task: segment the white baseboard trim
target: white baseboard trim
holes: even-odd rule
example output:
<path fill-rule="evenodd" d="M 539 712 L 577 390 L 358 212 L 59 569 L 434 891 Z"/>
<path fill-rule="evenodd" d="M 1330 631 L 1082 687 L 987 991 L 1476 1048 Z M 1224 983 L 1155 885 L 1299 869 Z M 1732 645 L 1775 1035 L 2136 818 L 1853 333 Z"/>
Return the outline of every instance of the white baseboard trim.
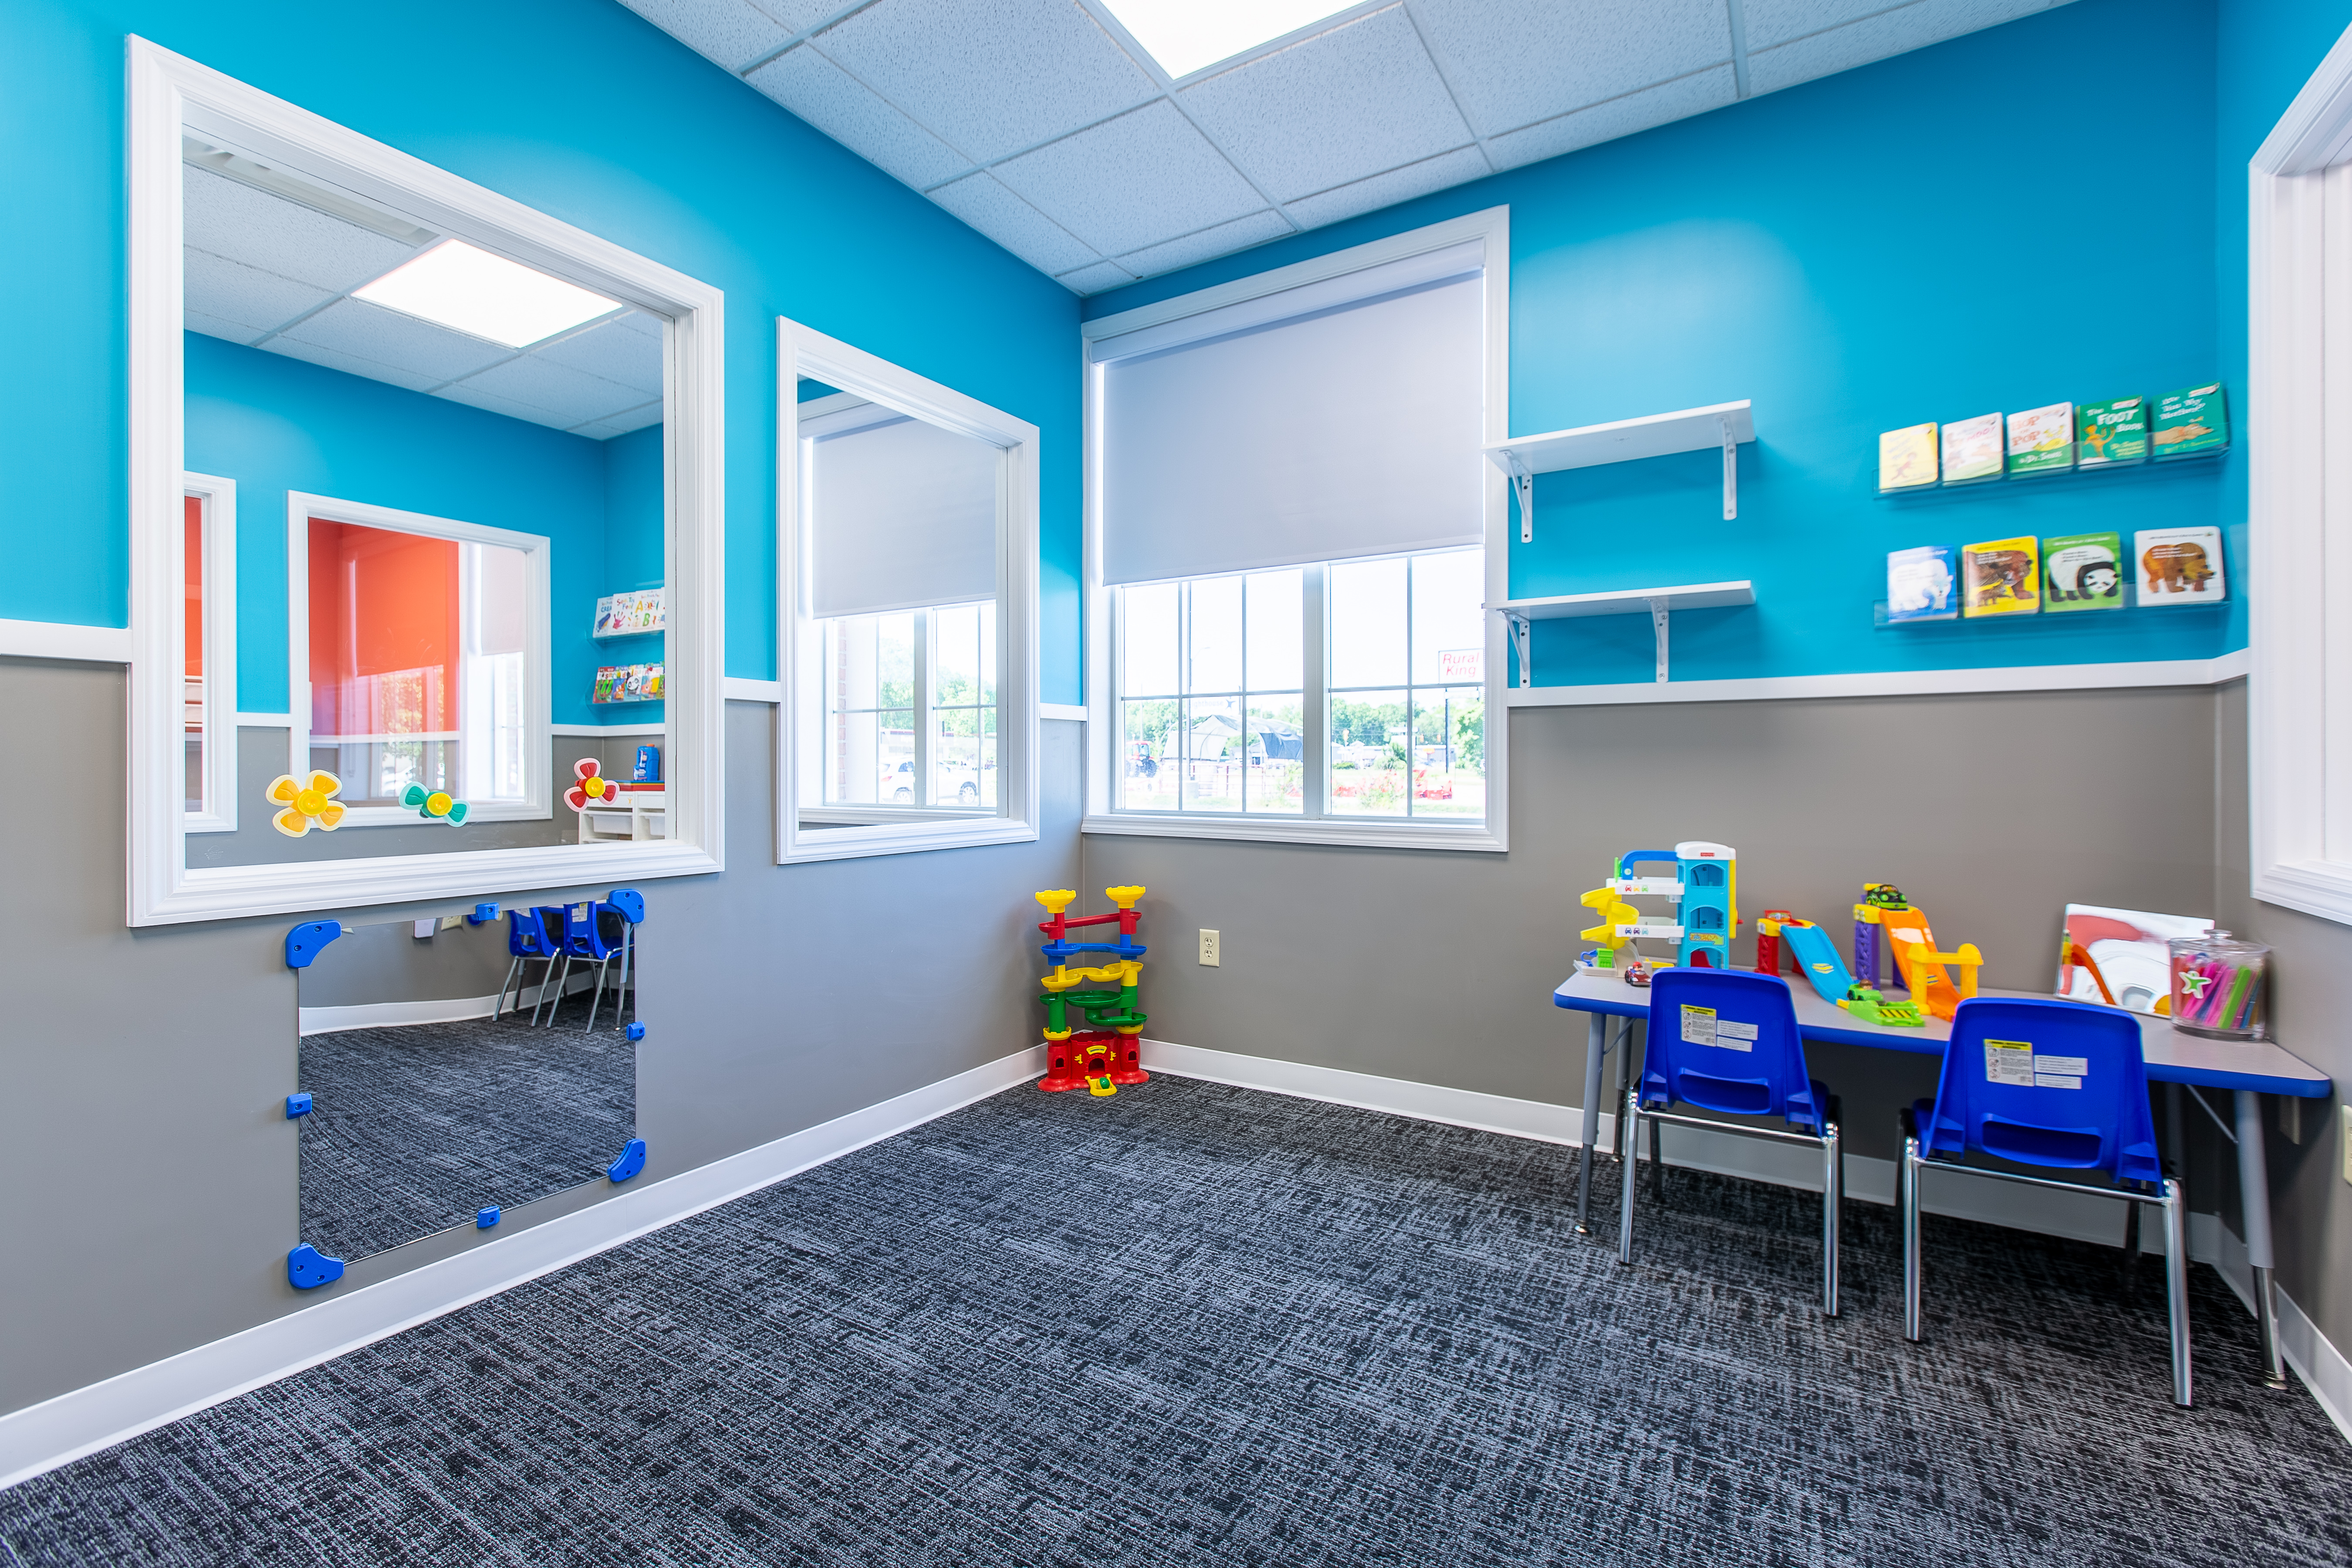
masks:
<path fill-rule="evenodd" d="M 1713 680 L 1617 683 L 1507 689 L 1507 707 L 1515 708 L 1923 695 L 2211 685 L 2246 677 L 2250 668 L 2248 650 L 2237 649 L 2209 659 L 2151 660 L 2084 664 L 1889 671 Z"/>
<path fill-rule="evenodd" d="M 744 678 L 726 677 L 721 679 L 723 700 L 778 704 L 783 700 L 781 681 Z"/>
<path fill-rule="evenodd" d="M 2286 1293 L 2273 1287 L 2280 1343 L 2284 1357 L 2343 1436 L 2352 1442 L 2352 1362 L 2326 1337 Z"/>
<path fill-rule="evenodd" d="M 129 628 L 5 619 L 0 619 L 0 656 L 44 659 L 125 664 L 131 662 L 132 638 Z"/>
<path fill-rule="evenodd" d="M 502 998 L 499 994 L 478 996 L 298 1008 L 298 1031 L 304 1036 L 363 1028 L 467 1020 L 492 1016 Z M 593 988 L 595 978 L 593 970 L 571 973 L 563 986 L 567 998 Z M 522 998 L 517 1005 L 526 1012 L 537 1006 L 544 995 L 546 982 L 524 987 Z M 617 981 L 616 969 L 607 978 Z"/>
<path fill-rule="evenodd" d="M 328 1297 L 310 1307 L 0 1417 L 0 1489 L 567 1266 L 1033 1079 L 1045 1069 L 1043 1046 L 1028 1048 L 849 1114 L 635 1190 L 377 1283 Z"/>

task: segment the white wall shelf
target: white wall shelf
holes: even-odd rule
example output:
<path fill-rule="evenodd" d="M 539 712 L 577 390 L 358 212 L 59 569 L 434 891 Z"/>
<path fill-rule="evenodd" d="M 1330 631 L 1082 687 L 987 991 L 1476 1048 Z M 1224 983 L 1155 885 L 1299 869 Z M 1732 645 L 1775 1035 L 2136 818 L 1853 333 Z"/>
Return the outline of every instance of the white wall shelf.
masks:
<path fill-rule="evenodd" d="M 1533 542 L 1532 482 L 1536 474 L 1664 456 L 1720 446 L 1723 453 L 1724 519 L 1737 519 L 1736 446 L 1755 441 L 1750 401 L 1744 400 L 1504 440 L 1482 448 L 1512 482 L 1520 505 L 1521 543 Z"/>
<path fill-rule="evenodd" d="M 1531 623 L 1539 620 L 1648 613 L 1652 619 L 1655 648 L 1655 681 L 1668 681 L 1669 619 L 1672 610 L 1743 606 L 1756 603 L 1752 582 L 1741 581 L 1628 589 L 1507 601 L 1490 606 L 1511 622 L 1518 661 L 1520 688 L 1532 686 Z"/>

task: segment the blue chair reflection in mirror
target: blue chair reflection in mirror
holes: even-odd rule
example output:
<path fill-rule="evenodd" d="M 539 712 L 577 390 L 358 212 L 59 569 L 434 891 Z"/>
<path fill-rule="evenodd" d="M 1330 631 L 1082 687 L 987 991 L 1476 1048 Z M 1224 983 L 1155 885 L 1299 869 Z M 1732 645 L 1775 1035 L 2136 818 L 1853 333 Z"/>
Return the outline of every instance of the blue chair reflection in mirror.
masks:
<path fill-rule="evenodd" d="M 1823 1309 L 1828 1317 L 1838 1312 L 1838 1248 L 1843 1175 L 1836 1103 L 1808 1071 L 1792 1001 L 1785 982 L 1739 971 L 1672 967 L 1659 970 L 1653 983 L 1645 1058 L 1639 1079 L 1626 1089 L 1622 1112 L 1630 1138 L 1625 1147 L 1637 1152 L 1643 1122 L 1650 1123 L 1654 1196 L 1663 1196 L 1664 1167 L 1658 1134 L 1662 1123 L 1818 1147 L 1823 1158 Z M 1620 1263 L 1631 1264 L 1636 1181 L 1630 1163 L 1622 1179 Z M 1780 1117 L 1791 1131 L 1678 1114 L 1666 1108 L 1678 1104 L 1723 1114 Z"/>
<path fill-rule="evenodd" d="M 544 961 L 541 987 L 543 993 L 561 955 L 546 940 L 540 910 L 511 910 L 507 912 L 510 963 L 493 1014 L 493 1021 L 504 1016 L 509 990 L 513 990 L 515 1009 L 520 1012 L 527 960 Z"/>
<path fill-rule="evenodd" d="M 2139 1205 L 2158 1206 L 2164 1223 L 2175 1405 L 2191 1405 L 2185 1200 L 2180 1182 L 2166 1176 L 2158 1161 L 2137 1019 L 2129 1013 L 2074 1002 L 2024 998 L 1973 998 L 1958 1006 L 1934 1101 L 1921 1100 L 1905 1113 L 1900 1199 L 1905 1250 L 1905 1330 L 1906 1340 L 1921 1339 L 1920 1176 L 1928 1168 L 2063 1191 L 2104 1193 L 2126 1202 L 2126 1262 L 2137 1255 Z M 1974 1152 L 2027 1166 L 2099 1173 L 2110 1184 L 2105 1188 L 1955 1162 Z"/>
<path fill-rule="evenodd" d="M 618 989 L 614 1001 L 614 1027 L 618 1029 L 631 979 L 635 929 L 644 916 L 642 898 L 635 889 L 621 889 L 605 900 L 586 900 L 563 906 L 563 970 L 555 993 L 562 998 L 571 965 L 575 961 L 596 964 L 596 984 L 584 1032 L 592 1032 L 607 987 L 607 972 L 614 959 L 621 960 Z"/>

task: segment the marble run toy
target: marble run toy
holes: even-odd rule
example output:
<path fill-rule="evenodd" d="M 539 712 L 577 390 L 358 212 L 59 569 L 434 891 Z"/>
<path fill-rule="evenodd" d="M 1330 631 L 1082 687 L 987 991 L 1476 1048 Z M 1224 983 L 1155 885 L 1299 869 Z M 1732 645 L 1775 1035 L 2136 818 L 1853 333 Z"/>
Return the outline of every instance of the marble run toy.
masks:
<path fill-rule="evenodd" d="M 1579 933 L 1582 939 L 1605 944 L 1593 952 L 1592 971 L 1619 969 L 1618 953 L 1629 948 L 1639 962 L 1634 938 L 1671 940 L 1678 943 L 1675 963 L 1689 967 L 1727 968 L 1728 946 L 1739 925 L 1736 902 L 1736 853 L 1728 847 L 1706 841 L 1685 841 L 1671 851 L 1638 850 L 1619 857 L 1605 885 L 1582 896 L 1580 901 L 1601 915 L 1601 924 Z M 1676 900 L 1673 917 L 1663 920 L 1645 918 L 1626 898 L 1664 897 Z M 1635 865 L 1673 864 L 1676 874 L 1666 877 L 1633 875 Z"/>
<path fill-rule="evenodd" d="M 1141 886 L 1107 888 L 1106 894 L 1117 907 L 1116 912 L 1072 919 L 1065 912 L 1077 896 L 1075 890 L 1044 890 L 1034 895 L 1050 917 L 1037 927 L 1048 939 L 1040 950 L 1055 970 L 1042 978 L 1049 1068 L 1036 1088 L 1051 1093 L 1086 1088 L 1096 1097 L 1113 1095 L 1120 1085 L 1141 1084 L 1150 1077 L 1139 1066 L 1138 1039 L 1148 1019 L 1139 1007 L 1140 960 L 1148 949 L 1135 940 L 1140 916 L 1135 905 L 1147 890 Z M 1075 942 L 1068 938 L 1072 930 L 1108 924 L 1118 926 L 1116 942 Z M 1072 965 L 1067 961 L 1082 953 L 1110 954 L 1113 961 L 1097 966 Z M 1074 1029 L 1070 1012 L 1074 1007 L 1091 1029 Z M 1113 989 L 1080 990 L 1087 982 Z"/>

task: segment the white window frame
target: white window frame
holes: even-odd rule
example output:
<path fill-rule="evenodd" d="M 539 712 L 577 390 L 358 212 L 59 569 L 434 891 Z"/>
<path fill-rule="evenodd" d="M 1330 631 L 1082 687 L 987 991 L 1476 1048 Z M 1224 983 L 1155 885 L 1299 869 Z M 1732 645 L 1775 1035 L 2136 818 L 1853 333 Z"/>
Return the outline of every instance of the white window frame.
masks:
<path fill-rule="evenodd" d="M 235 832 L 237 823 L 238 718 L 236 709 L 236 487 L 234 479 L 190 472 L 183 475 L 183 496 L 199 498 L 204 509 L 204 537 L 201 589 L 204 612 L 203 657 L 205 668 L 204 710 L 205 752 L 202 771 L 205 808 L 187 812 L 180 796 L 183 833 Z M 184 594 L 175 597 L 171 639 L 173 649 L 184 647 Z M 174 536 L 174 577 L 184 584 L 184 531 Z"/>
<path fill-rule="evenodd" d="M 1088 682 L 1086 833 L 1492 852 L 1507 850 L 1509 718 L 1505 691 L 1505 626 L 1500 615 L 1487 614 L 1484 656 L 1487 807 L 1483 826 L 1448 826 L 1430 820 L 1130 812 L 1117 809 L 1115 649 L 1112 635 L 1112 591 L 1103 579 L 1102 398 L 1106 369 L 1086 353 L 1093 342 L 1471 242 L 1482 244 L 1486 333 L 1482 442 L 1508 438 L 1509 208 L 1498 206 L 1081 324 L 1081 362 L 1085 377 L 1085 580 Z M 1486 605 L 1501 604 L 1508 597 L 1507 482 L 1498 468 L 1481 464 Z M 1328 735 L 1314 735 L 1307 743 L 1326 748 Z"/>
<path fill-rule="evenodd" d="M 522 551 L 526 558 L 524 765 L 525 794 L 521 801 L 468 800 L 468 821 L 545 820 L 551 816 L 552 734 L 551 727 L 550 540 L 545 536 L 303 492 L 289 491 L 287 519 L 289 668 L 290 702 L 289 771 L 302 773 L 310 767 L 313 692 L 310 666 L 309 522 L 316 519 L 464 543 L 486 544 Z M 397 806 L 349 806 L 342 827 L 415 826 L 420 821 L 415 811 Z M 466 695 L 461 689 L 457 700 L 462 724 Z M 346 784 L 346 798 L 363 794 Z"/>
<path fill-rule="evenodd" d="M 776 862 L 788 864 L 1036 840 L 1040 822 L 1038 676 L 1039 492 L 1036 426 L 787 318 L 778 317 L 778 671 L 783 701 L 777 730 Z M 800 797 L 812 767 L 822 765 L 824 724 L 829 710 L 822 687 L 824 661 L 811 601 L 798 384 L 803 377 L 1000 447 L 998 662 L 998 809 L 987 814 L 940 808 L 803 805 Z M 828 397 L 811 404 L 812 419 L 843 406 Z M 803 822 L 829 825 L 803 831 Z"/>
<path fill-rule="evenodd" d="M 133 36 L 127 39 L 129 447 L 131 524 L 130 816 L 126 920 L 138 926 L 477 896 L 486 886 L 518 892 L 723 870 L 723 295 L 716 289 Z M 184 534 L 184 456 L 182 142 L 185 127 L 414 216 L 419 222 L 665 318 L 666 474 L 670 622 L 667 648 L 667 838 L 191 868 L 184 854 L 181 664 L 173 600 L 185 589 L 173 541 Z"/>
<path fill-rule="evenodd" d="M 2352 924 L 2352 419 L 2326 417 L 2331 394 L 2340 407 L 2352 390 L 2352 30 L 2347 30 L 2250 162 L 2249 383 L 2243 420 L 2248 429 L 2250 629 L 2249 740 L 2252 895 L 2254 899 Z M 2323 260 L 2331 246 L 2341 253 L 2332 269 Z M 2326 187 L 2338 185 L 2333 215 Z"/>

